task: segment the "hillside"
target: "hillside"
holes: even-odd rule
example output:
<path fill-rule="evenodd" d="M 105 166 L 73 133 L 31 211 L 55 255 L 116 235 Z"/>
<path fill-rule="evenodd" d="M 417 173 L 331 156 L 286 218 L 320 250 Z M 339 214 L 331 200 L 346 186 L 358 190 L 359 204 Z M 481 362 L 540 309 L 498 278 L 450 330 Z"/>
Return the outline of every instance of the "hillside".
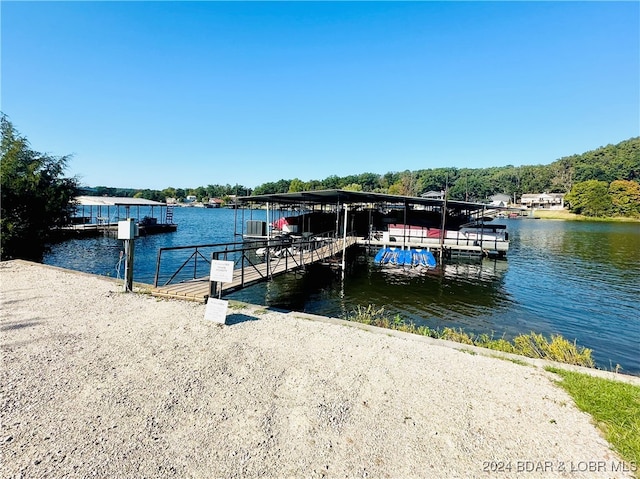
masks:
<path fill-rule="evenodd" d="M 93 188 L 86 194 L 118 194 L 124 196 L 134 196 L 162 200 L 166 197 L 183 198 L 188 195 L 195 195 L 200 199 L 212 197 L 222 197 L 234 194 L 263 194 L 325 189 L 346 189 L 416 196 L 428 191 L 439 191 L 447 189 L 451 199 L 480 201 L 499 193 L 517 197 L 524 193 L 552 192 L 567 193 L 577 183 L 594 180 L 610 183 L 616 180 L 629 180 L 637 182 L 640 178 L 640 137 L 635 137 L 614 145 L 610 144 L 588 152 L 561 158 L 548 165 L 507 166 L 475 169 L 454 167 L 395 172 L 388 172 L 382 175 L 370 172 L 342 177 L 331 175 L 322 180 L 301 181 L 297 178 L 268 182 L 251 189 L 241 185 L 210 185 L 184 189 L 171 187 L 160 190 L 113 189 L 105 186 Z"/>

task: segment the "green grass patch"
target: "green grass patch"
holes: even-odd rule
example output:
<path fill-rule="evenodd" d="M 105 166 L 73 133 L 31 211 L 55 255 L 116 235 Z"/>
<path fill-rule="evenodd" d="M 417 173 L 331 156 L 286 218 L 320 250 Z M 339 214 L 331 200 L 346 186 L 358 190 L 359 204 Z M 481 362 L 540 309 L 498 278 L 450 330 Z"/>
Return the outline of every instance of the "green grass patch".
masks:
<path fill-rule="evenodd" d="M 234 310 L 241 310 L 246 309 L 247 306 L 243 303 L 231 300 L 229 300 L 228 305 L 229 309 Z"/>
<path fill-rule="evenodd" d="M 573 213 L 567 210 L 550 210 L 538 209 L 533 213 L 535 218 L 574 221 L 588 221 L 595 222 L 593 221 L 608 222 L 638 222 L 640 219 L 632 217 L 592 217 Z"/>
<path fill-rule="evenodd" d="M 622 457 L 626 461 L 640 467 L 640 387 L 634 385 L 612 380 L 594 377 L 584 374 L 548 367 L 547 370 L 559 375 L 562 379 L 557 383 L 571 395 L 579 409 L 591 415 L 604 434 L 607 440 Z M 636 478 L 640 476 L 636 470 Z"/>
<path fill-rule="evenodd" d="M 462 348 L 464 349 L 460 349 L 461 352 L 474 356 L 472 355 L 477 355 L 478 354 L 474 351 L 466 349 Z"/>
<path fill-rule="evenodd" d="M 491 357 L 502 360 L 507 361 L 523 366 L 531 367 L 532 365 L 523 360 L 506 357 L 498 355 L 491 355 Z"/>
<path fill-rule="evenodd" d="M 503 338 L 496 339 L 486 334 L 475 335 L 462 330 L 453 328 L 433 329 L 426 326 L 417 326 L 412 323 L 407 323 L 398 315 L 390 316 L 383 308 L 378 308 L 373 304 L 366 307 L 359 306 L 343 319 L 370 325 L 426 336 L 438 339 L 443 339 L 523 356 L 543 359 L 581 366 L 594 367 L 591 350 L 577 345 L 575 341 L 571 342 L 559 335 L 553 335 L 550 340 L 540 334 L 533 333 L 520 335 L 509 341 Z"/>

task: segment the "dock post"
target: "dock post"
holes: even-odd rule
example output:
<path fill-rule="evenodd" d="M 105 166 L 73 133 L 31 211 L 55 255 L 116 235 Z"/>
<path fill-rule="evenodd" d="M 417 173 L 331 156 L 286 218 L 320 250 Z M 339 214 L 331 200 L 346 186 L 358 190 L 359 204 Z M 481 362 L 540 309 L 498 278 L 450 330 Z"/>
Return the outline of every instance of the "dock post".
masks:
<path fill-rule="evenodd" d="M 125 266 L 124 287 L 124 291 L 127 292 L 133 291 L 133 273 L 134 251 L 134 241 L 137 234 L 137 229 L 133 219 L 128 217 L 127 220 L 119 221 L 118 224 L 118 239 L 124 240 L 125 256 Z"/>
<path fill-rule="evenodd" d="M 346 259 L 346 247 L 347 229 L 348 223 L 347 219 L 348 215 L 348 205 L 346 202 L 344 205 L 344 210 L 345 214 L 344 221 L 343 242 L 342 261 L 341 267 L 342 271 L 342 281 L 345 277 Z"/>
<path fill-rule="evenodd" d="M 133 274 L 134 252 L 134 239 L 124 240 L 125 252 L 125 267 L 124 290 L 125 292 L 129 292 L 133 291 Z"/>

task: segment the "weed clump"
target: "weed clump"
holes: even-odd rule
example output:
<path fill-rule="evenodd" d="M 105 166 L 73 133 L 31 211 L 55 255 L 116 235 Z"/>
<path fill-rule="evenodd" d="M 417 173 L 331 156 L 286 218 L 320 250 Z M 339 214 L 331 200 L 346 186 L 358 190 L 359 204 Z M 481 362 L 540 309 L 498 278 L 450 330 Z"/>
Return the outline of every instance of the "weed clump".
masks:
<path fill-rule="evenodd" d="M 560 335 L 552 335 L 550 342 L 545 336 L 533 332 L 519 335 L 510 341 L 502 337 L 497 339 L 487 334 L 476 335 L 459 329 L 450 328 L 434 329 L 427 326 L 417 326 L 413 323 L 404 321 L 398 314 L 391 316 L 381 307 L 379 308 L 371 304 L 366 307 L 358 306 L 348 315 L 344 319 L 369 325 L 406 332 L 439 339 L 443 339 L 461 343 L 524 356 L 549 360 L 567 364 L 591 367 L 595 366 L 592 356 L 592 350 L 577 345 L 575 341 L 571 342 Z"/>

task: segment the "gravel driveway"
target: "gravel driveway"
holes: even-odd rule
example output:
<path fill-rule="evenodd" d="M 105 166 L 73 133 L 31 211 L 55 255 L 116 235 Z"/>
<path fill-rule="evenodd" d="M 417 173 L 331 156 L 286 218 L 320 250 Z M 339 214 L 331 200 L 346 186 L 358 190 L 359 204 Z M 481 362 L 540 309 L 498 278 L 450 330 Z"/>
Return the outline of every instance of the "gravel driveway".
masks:
<path fill-rule="evenodd" d="M 392 478 L 529 478 L 545 477 L 592 478 L 633 477 L 618 470 L 625 466 L 594 427 L 589 416 L 577 410 L 569 396 L 553 383 L 554 376 L 541 369 L 456 349 L 404 334 L 380 333 L 247 305 L 230 308 L 226 327 L 204 320 L 205 305 L 158 299 L 145 294 L 122 294 L 120 285 L 108 279 L 20 261 L 0 263 L 1 299 L 1 478 L 168 478 L 349 477 Z"/>

